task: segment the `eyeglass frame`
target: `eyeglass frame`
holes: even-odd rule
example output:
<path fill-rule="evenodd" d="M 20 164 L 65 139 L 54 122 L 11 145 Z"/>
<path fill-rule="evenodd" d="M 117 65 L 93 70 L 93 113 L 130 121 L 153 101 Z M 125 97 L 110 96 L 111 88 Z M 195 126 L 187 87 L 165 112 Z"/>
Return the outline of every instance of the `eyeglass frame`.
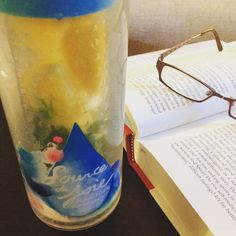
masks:
<path fill-rule="evenodd" d="M 194 36 L 174 46 L 160 54 L 157 61 L 156 65 L 157 71 L 158 69 L 159 78 L 160 82 L 161 82 L 172 91 L 181 96 L 191 101 L 200 103 L 205 101 L 215 96 L 229 102 L 228 114 L 231 118 L 236 119 L 236 116 L 231 115 L 231 110 L 233 106 L 236 101 L 236 99 L 230 97 L 226 97 L 217 92 L 210 86 L 203 81 L 186 72 L 175 66 L 170 64 L 163 61 L 165 57 L 166 57 L 177 50 L 178 49 L 189 43 L 199 37 L 201 37 L 207 33 L 211 32 L 212 33 L 213 33 L 216 44 L 217 47 L 219 52 L 223 51 L 223 47 L 218 34 L 215 29 L 211 28 L 201 32 L 201 33 Z M 166 83 L 165 82 L 162 78 L 161 74 L 162 74 L 163 69 L 166 65 L 167 66 L 177 70 L 186 75 L 190 77 L 196 81 L 200 83 L 210 90 L 207 95 L 207 97 L 201 100 L 196 100 L 180 93 L 175 90 Z"/>

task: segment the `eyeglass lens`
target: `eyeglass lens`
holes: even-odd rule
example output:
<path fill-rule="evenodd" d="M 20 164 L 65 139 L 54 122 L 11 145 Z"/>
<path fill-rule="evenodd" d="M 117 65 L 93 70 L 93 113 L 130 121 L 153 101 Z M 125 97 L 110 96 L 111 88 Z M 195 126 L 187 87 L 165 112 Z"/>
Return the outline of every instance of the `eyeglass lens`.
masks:
<path fill-rule="evenodd" d="M 181 95 L 182 95 L 196 101 L 201 101 L 205 99 L 211 95 L 211 90 L 201 83 L 190 76 L 186 74 L 175 68 L 166 65 L 163 69 L 161 75 L 163 82 L 167 85 L 173 90 Z"/>

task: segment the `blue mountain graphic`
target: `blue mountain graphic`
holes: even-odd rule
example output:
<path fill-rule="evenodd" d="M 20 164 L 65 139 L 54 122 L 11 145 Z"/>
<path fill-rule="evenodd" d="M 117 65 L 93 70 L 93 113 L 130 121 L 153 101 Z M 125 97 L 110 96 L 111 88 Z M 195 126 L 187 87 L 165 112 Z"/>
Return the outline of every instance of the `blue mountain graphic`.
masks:
<path fill-rule="evenodd" d="M 107 162 L 94 148 L 87 139 L 78 125 L 74 124 L 71 132 L 64 149 L 64 159 L 57 163 L 49 170 L 47 169 L 45 163 L 45 159 L 42 152 L 29 152 L 21 148 L 19 149 L 21 169 L 28 185 L 37 195 L 53 209 L 64 215 L 71 216 L 83 216 L 93 212 L 99 208 L 109 203 L 116 193 L 120 185 L 120 161 L 116 161 L 111 167 Z"/>

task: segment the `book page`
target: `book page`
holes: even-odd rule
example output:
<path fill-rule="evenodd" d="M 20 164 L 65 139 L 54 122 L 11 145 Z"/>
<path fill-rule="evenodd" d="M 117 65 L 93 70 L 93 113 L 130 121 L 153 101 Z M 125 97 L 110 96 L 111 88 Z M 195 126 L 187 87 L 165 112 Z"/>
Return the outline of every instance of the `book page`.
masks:
<path fill-rule="evenodd" d="M 142 137 L 165 130 L 213 115 L 228 110 L 228 104 L 221 99 L 214 97 L 202 103 L 193 102 L 182 97 L 174 93 L 159 81 L 157 71 L 154 62 L 150 64 L 150 61 L 157 60 L 158 56 L 155 52 L 147 56 L 147 63 L 144 63 L 145 58 L 145 54 L 140 56 L 142 58 L 140 62 L 136 59 L 135 63 L 132 60 L 128 66 L 126 98 L 126 104 L 127 108 L 132 115 L 138 128 L 139 133 L 139 137 Z M 208 43 L 207 49 L 202 50 L 190 50 L 190 53 L 182 53 L 169 57 L 168 62 L 203 80 L 221 94 L 227 96 L 236 96 L 236 46 L 234 43 L 224 44 L 224 52 L 217 52 L 216 45 Z M 195 91 L 188 88 L 189 93 L 194 93 Z M 195 46 L 189 45 L 193 48 Z M 184 84 L 180 86 L 186 86 Z"/>
<path fill-rule="evenodd" d="M 208 122 L 196 122 L 193 126 L 185 127 L 185 131 L 173 132 L 168 135 L 154 135 L 139 140 L 154 156 L 177 186 L 195 210 L 212 231 L 214 235 L 221 235 L 234 236 L 236 231 L 236 121 L 224 114 L 217 116 L 214 121 L 213 118 L 208 119 Z"/>

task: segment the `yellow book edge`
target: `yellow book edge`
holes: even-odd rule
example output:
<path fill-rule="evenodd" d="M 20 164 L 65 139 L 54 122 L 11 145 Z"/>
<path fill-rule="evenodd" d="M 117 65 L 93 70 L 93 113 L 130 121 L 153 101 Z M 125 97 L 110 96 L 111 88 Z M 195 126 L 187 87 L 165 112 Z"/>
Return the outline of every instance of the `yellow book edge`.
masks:
<path fill-rule="evenodd" d="M 127 151 L 127 155 L 128 159 L 132 160 L 142 171 L 143 173 L 151 183 L 154 187 L 149 189 L 152 196 L 181 236 L 210 236 L 214 235 L 194 209 L 173 181 L 151 153 L 136 139 L 133 133 L 133 141 L 128 143 L 127 135 L 126 133 L 126 138 L 125 147 Z M 129 155 L 134 155 L 130 158 Z M 131 162 L 131 166 L 133 166 Z"/>

